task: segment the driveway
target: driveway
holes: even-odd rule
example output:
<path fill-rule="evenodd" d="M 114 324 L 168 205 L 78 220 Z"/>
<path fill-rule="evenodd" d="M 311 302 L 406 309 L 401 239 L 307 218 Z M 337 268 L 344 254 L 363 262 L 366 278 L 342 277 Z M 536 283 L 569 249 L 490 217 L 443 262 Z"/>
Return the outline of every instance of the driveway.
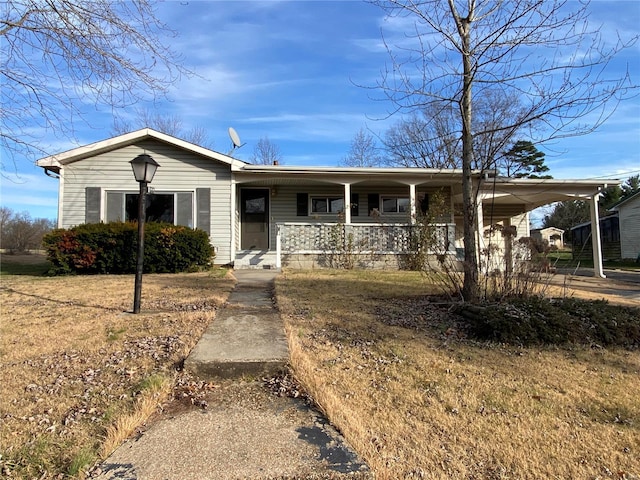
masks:
<path fill-rule="evenodd" d="M 598 299 L 604 298 L 612 303 L 617 303 L 632 306 L 640 306 L 640 271 L 605 269 L 606 279 L 593 277 L 593 269 L 582 268 L 580 269 L 560 269 L 551 277 L 550 284 L 556 287 L 556 294 L 558 289 L 569 295 L 574 295 L 581 298 Z"/>

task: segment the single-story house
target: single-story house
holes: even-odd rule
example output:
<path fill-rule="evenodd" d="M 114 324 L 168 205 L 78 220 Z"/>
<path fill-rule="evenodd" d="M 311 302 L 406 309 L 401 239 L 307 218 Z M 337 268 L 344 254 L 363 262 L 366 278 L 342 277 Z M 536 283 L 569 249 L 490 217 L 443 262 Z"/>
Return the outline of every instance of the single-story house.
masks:
<path fill-rule="evenodd" d="M 146 128 L 37 160 L 47 174 L 59 178 L 58 227 L 65 228 L 84 223 L 135 220 L 139 187 L 133 176 L 130 161 L 141 154 L 148 154 L 160 165 L 151 184 L 147 217 L 206 230 L 216 251 L 215 263 L 246 267 L 306 266 L 321 263 L 324 254 L 331 249 L 336 228 L 341 229 L 362 256 L 375 254 L 379 263 L 400 265 L 397 259 L 408 253 L 410 233 L 418 212 L 427 210 L 433 195 L 444 196 L 447 212 L 438 220 L 440 247 L 453 255 L 459 254 L 463 247 L 462 210 L 462 173 L 461 169 L 305 167 L 281 165 L 254 165 L 153 130 Z M 491 225 L 500 224 L 518 228 L 518 237 L 529 236 L 528 212 L 540 206 L 565 199 L 590 200 L 596 226 L 598 193 L 607 186 L 600 181 L 502 178 L 492 173 L 474 171 L 473 176 L 474 188 L 478 193 L 477 211 L 478 231 L 483 232 Z M 496 235 L 478 235 L 479 251 Z M 602 275 L 602 270 L 596 266 L 596 275 Z"/>
<path fill-rule="evenodd" d="M 548 228 L 531 229 L 530 234 L 531 237 L 545 242 L 550 246 L 554 246 L 560 249 L 564 248 L 564 230 L 554 227 L 546 227 Z"/>
<path fill-rule="evenodd" d="M 640 260 L 640 191 L 622 200 L 610 208 L 609 211 L 617 212 L 619 221 L 619 235 L 621 258 L 623 259 Z"/>

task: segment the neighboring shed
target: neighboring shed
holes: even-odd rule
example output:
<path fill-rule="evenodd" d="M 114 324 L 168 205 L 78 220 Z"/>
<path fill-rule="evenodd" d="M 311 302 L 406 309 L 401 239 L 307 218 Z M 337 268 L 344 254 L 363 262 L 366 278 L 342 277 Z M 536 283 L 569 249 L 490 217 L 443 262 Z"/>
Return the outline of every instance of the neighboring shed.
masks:
<path fill-rule="evenodd" d="M 610 210 L 618 213 L 619 223 L 619 233 L 621 256 L 622 259 L 629 259 L 636 260 L 640 259 L 640 191 L 615 204 Z"/>
<path fill-rule="evenodd" d="M 554 246 L 560 249 L 564 248 L 564 230 L 554 227 L 546 227 L 548 228 L 536 229 L 531 229 L 531 237 L 539 240 L 546 241 L 550 246 Z"/>

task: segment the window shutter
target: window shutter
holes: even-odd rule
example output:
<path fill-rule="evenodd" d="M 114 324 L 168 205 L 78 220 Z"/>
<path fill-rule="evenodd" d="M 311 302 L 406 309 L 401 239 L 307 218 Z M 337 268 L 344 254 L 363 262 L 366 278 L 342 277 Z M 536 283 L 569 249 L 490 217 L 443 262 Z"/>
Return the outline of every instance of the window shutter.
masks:
<path fill-rule="evenodd" d="M 211 232 L 210 223 L 211 214 L 210 210 L 211 198 L 211 188 L 198 188 L 196 192 L 197 218 L 196 227 L 207 232 L 210 236 Z"/>
<path fill-rule="evenodd" d="M 101 187 L 86 187 L 85 192 L 85 223 L 99 223 L 100 219 Z"/>
<path fill-rule="evenodd" d="M 177 192 L 176 195 L 177 205 L 177 209 L 176 224 L 193 228 L 193 196 L 192 192 Z"/>
<path fill-rule="evenodd" d="M 306 193 L 297 193 L 297 216 L 308 216 L 308 194 Z"/>
<path fill-rule="evenodd" d="M 106 192 L 106 222 L 120 222 L 124 221 L 123 214 L 124 216 L 124 204 L 125 194 L 121 192 Z"/>
<path fill-rule="evenodd" d="M 426 214 L 429 209 L 429 196 L 426 192 L 423 197 L 420 200 L 420 210 L 422 214 Z"/>
<path fill-rule="evenodd" d="M 379 211 L 379 194 L 369 194 L 368 197 L 368 206 L 369 216 L 373 215 L 372 214 L 372 211 L 375 209 Z"/>
<path fill-rule="evenodd" d="M 359 194 L 355 193 L 352 193 L 351 196 L 350 202 L 351 216 L 358 216 L 359 214 Z"/>

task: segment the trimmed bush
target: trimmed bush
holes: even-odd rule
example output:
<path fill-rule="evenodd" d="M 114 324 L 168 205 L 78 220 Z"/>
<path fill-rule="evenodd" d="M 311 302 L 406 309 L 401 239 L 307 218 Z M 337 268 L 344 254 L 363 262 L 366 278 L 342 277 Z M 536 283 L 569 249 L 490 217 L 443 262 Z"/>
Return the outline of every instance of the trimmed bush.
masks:
<path fill-rule="evenodd" d="M 137 223 L 110 222 L 112 223 L 84 224 L 68 229 L 57 229 L 46 235 L 43 244 L 52 265 L 50 273 L 54 275 L 72 274 L 112 274 L 135 273 L 137 249 Z M 210 266 L 214 256 L 213 248 L 209 242 L 209 236 L 205 231 L 164 223 L 150 222 L 145 224 L 145 236 L 144 269 L 145 273 L 173 273 L 191 271 Z"/>

